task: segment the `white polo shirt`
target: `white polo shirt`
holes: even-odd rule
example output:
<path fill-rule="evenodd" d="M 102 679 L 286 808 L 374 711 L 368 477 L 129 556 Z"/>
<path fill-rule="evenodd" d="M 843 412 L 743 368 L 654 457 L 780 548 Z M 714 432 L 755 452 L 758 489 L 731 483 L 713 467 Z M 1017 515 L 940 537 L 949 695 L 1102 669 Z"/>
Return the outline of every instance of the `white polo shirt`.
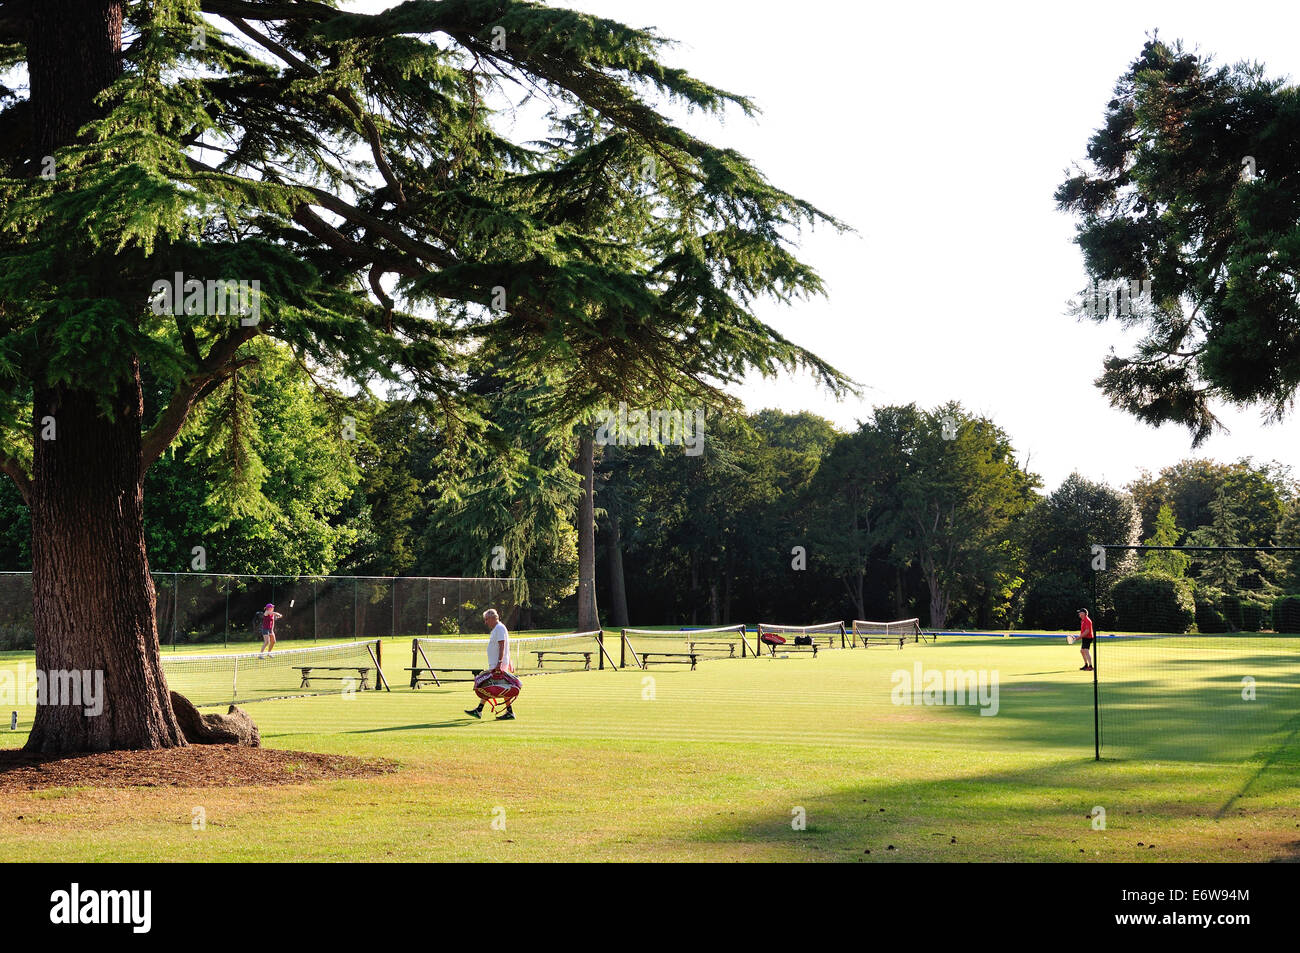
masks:
<path fill-rule="evenodd" d="M 509 635 L 504 623 L 498 622 L 489 635 L 488 640 L 488 655 L 489 669 L 501 668 L 508 671 L 510 666 Z"/>

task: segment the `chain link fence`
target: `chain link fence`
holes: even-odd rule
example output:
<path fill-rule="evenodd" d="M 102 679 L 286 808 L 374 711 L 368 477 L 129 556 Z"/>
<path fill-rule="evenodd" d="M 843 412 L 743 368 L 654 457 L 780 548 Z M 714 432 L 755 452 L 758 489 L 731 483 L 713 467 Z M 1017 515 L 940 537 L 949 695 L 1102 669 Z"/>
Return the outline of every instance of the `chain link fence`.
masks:
<path fill-rule="evenodd" d="M 496 607 L 509 627 L 517 621 L 513 579 L 504 577 L 393 577 L 234 575 L 154 572 L 157 627 L 161 645 L 218 644 L 261 642 L 259 618 L 267 602 L 283 615 L 276 623 L 277 640 L 310 641 L 481 633 L 481 612 L 488 607 Z M 25 650 L 34 647 L 31 573 L 25 572 L 0 573 L 0 650 Z"/>

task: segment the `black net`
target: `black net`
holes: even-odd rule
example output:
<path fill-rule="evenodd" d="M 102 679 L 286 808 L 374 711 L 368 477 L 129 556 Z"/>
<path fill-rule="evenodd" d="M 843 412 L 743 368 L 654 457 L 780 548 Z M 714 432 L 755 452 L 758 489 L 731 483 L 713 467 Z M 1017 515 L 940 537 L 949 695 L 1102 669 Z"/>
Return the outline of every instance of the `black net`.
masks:
<path fill-rule="evenodd" d="M 1217 762 L 1270 761 L 1295 751 L 1300 725 L 1300 636 L 1236 635 L 1140 636 L 1102 637 L 1095 645 L 1102 753 L 1105 758 Z"/>

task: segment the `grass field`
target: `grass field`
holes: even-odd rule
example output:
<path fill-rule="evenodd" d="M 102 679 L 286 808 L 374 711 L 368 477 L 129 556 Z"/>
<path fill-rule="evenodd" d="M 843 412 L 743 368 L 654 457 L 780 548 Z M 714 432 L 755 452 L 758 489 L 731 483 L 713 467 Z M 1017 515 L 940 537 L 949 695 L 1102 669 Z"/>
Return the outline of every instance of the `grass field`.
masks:
<path fill-rule="evenodd" d="M 0 811 L 0 848 L 6 857 L 55 861 L 112 860 L 818 860 L 851 861 L 981 860 L 1204 861 L 1300 860 L 1300 794 L 1293 782 L 1300 759 L 1295 699 L 1300 659 L 1293 650 L 1198 657 L 1177 665 L 1178 653 L 1120 671 L 1123 653 L 1149 651 L 1140 645 L 1104 645 L 1116 673 L 1116 753 L 1123 758 L 1093 761 L 1092 681 L 1063 640 L 973 637 L 905 647 L 825 651 L 818 656 L 707 661 L 694 672 L 669 665 L 641 671 L 597 671 L 525 678 L 516 722 L 475 721 L 461 713 L 473 700 L 467 685 L 405 689 L 410 640 L 385 643 L 385 669 L 394 691 L 262 702 L 248 707 L 270 748 L 393 758 L 402 770 L 380 778 L 282 787 L 201 789 L 55 789 L 7 797 Z M 894 705 L 895 674 L 923 670 L 996 671 L 1000 683 L 996 717 L 981 716 L 979 706 Z M 1236 689 L 1244 672 L 1257 678 L 1261 715 L 1225 727 L 1223 712 L 1196 699 Z M 2 746 L 21 746 L 33 712 L 27 706 Z M 205 808 L 207 829 L 191 829 L 192 808 Z M 11 652 L 0 659 L 10 669 L 32 658 Z M 1093 808 L 1105 808 L 1105 830 L 1094 829 Z"/>

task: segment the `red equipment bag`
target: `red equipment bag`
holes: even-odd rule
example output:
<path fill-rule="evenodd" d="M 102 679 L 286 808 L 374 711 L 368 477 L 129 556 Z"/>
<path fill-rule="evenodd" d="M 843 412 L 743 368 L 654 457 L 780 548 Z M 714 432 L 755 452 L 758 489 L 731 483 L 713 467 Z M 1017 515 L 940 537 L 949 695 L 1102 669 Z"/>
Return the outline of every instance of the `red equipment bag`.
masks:
<path fill-rule="evenodd" d="M 502 671 L 483 671 L 474 678 L 474 690 L 477 696 L 494 710 L 499 706 L 510 706 L 521 691 L 522 683 L 515 675 Z"/>
<path fill-rule="evenodd" d="M 763 632 L 760 637 L 761 642 L 770 645 L 782 645 L 786 644 L 786 639 L 782 636 L 778 634 L 769 632 Z"/>

